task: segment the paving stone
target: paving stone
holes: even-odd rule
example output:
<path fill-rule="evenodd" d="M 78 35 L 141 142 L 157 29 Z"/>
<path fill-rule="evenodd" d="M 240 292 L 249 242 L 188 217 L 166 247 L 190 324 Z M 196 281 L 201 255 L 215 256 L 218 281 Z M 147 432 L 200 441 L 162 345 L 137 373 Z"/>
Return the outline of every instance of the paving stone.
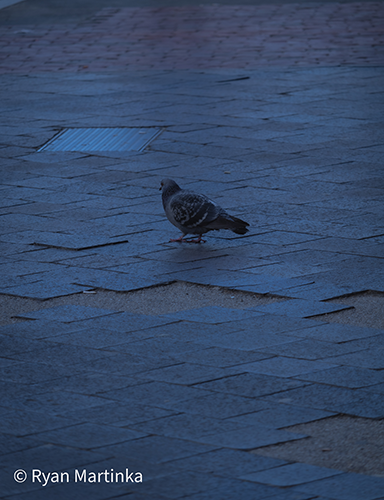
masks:
<path fill-rule="evenodd" d="M 270 500 L 311 500 L 310 496 L 307 496 L 311 494 L 306 494 L 302 493 L 303 496 L 297 496 L 299 492 L 295 491 L 286 491 L 270 497 Z M 319 497 L 315 500 L 331 500 L 324 497 Z"/>
<path fill-rule="evenodd" d="M 104 356 L 99 356 L 99 359 L 89 360 L 87 363 L 83 362 L 83 367 L 90 371 L 101 373 L 105 375 L 110 373 L 121 376 L 131 376 L 159 368 L 171 366 L 179 362 L 168 357 L 157 358 L 151 357 L 140 357 L 130 353 L 121 353 L 103 350 L 98 352 L 107 354 Z"/>
<path fill-rule="evenodd" d="M 267 348 L 270 346 L 283 344 L 291 342 L 296 338 L 292 336 L 265 331 L 262 327 L 259 329 L 259 322 L 257 321 L 252 328 L 248 328 L 244 331 L 235 332 L 224 335 L 219 333 L 209 336 L 205 335 L 203 331 L 195 334 L 195 340 L 202 344 L 229 349 L 236 349 L 242 351 L 254 351 L 263 348 Z M 234 326 L 240 329 L 243 327 L 239 322 L 235 322 Z"/>
<path fill-rule="evenodd" d="M 85 319 L 79 318 L 71 323 L 74 330 L 87 329 L 91 331 L 98 329 L 106 329 L 114 331 L 128 333 L 163 326 L 168 330 L 168 323 L 171 323 L 170 319 L 163 316 L 148 316 L 140 314 L 135 314 L 127 312 L 119 312 L 113 311 L 113 314 L 101 315 Z M 148 336 L 154 336 L 156 333 L 148 332 Z M 84 308 L 87 309 L 96 309 L 103 311 L 102 309 L 94 308 Z"/>
<path fill-rule="evenodd" d="M 17 365 L 17 362 L 13 360 L 5 358 L 0 358 L 0 369 L 2 368 L 9 367 L 11 365 Z"/>
<path fill-rule="evenodd" d="M 365 240 L 351 240 L 343 238 L 332 237 L 310 242 L 306 245 L 310 248 L 326 249 L 327 250 L 337 251 L 341 253 L 355 255 L 353 254 L 381 257 L 383 254 L 383 249 L 382 245 L 372 244 Z M 344 171 L 342 175 L 346 175 Z"/>
<path fill-rule="evenodd" d="M 125 473 L 125 468 L 128 468 L 129 473 L 139 471 L 143 474 L 143 482 L 160 477 L 166 477 L 176 473 L 179 469 L 174 466 L 172 462 L 162 463 L 157 464 L 137 459 L 130 458 L 126 466 L 122 462 L 120 457 L 108 456 L 96 464 L 90 464 L 85 468 L 89 471 L 104 471 L 113 469 L 114 472 L 121 471 Z M 122 483 L 124 487 L 124 494 L 128 491 L 132 493 L 135 491 L 139 493 L 140 492 L 140 488 L 143 483 L 129 483 L 130 487 L 127 488 L 127 483 Z"/>
<path fill-rule="evenodd" d="M 83 423 L 56 430 L 52 430 L 34 435 L 38 439 L 50 443 L 59 444 L 75 448 L 86 449 L 90 449 L 137 439 L 146 436 L 146 433 L 135 430 L 119 428 L 95 423 Z"/>
<path fill-rule="evenodd" d="M 241 365 L 245 363 L 256 361 L 270 357 L 272 355 L 249 351 L 242 351 L 235 349 L 228 349 L 217 347 L 210 347 L 208 348 L 199 348 L 176 354 L 177 359 L 205 365 L 223 368 L 231 367 Z"/>
<path fill-rule="evenodd" d="M 133 345 L 130 343 L 120 344 L 115 347 L 110 347 L 109 350 L 119 350 L 119 352 L 133 352 L 138 356 L 165 357 L 171 357 L 180 362 L 179 357 L 185 356 L 188 361 L 192 353 L 205 348 L 205 346 L 197 344 L 196 343 L 182 340 L 169 339 L 166 333 L 159 338 L 154 337 L 146 338 L 147 334 L 149 337 L 149 330 L 148 333 L 142 332 L 138 332 L 137 336 L 138 338 Z"/>
<path fill-rule="evenodd" d="M 116 389 L 129 387 L 143 383 L 140 379 L 132 377 L 121 376 L 110 374 L 107 378 L 104 373 L 90 372 L 86 372 L 83 370 L 76 375 L 68 374 L 59 378 L 42 382 L 29 386 L 29 390 L 34 393 L 46 393 L 52 391 L 65 391 L 89 395 L 100 395 L 104 392 Z"/>
<path fill-rule="evenodd" d="M 42 486 L 44 483 L 41 477 L 42 483 L 34 484 L 30 486 L 34 486 L 34 490 L 17 495 L 20 499 L 27 500 L 36 500 L 39 498 L 46 500 L 53 496 L 59 500 L 64 500 L 69 495 L 74 500 L 80 500 L 84 494 L 97 500 L 101 500 L 107 498 L 111 493 L 120 495 L 125 493 L 127 489 L 126 484 L 120 482 L 111 484 L 107 483 L 75 483 L 73 478 L 71 482 L 57 485 L 52 484 L 48 484 L 44 487 Z M 72 479 L 75 473 L 71 470 Z M 83 468 L 79 468 L 80 474 L 83 470 Z M 139 485 L 134 484 L 133 489 Z M 25 482 L 22 486 L 26 489 Z M 12 476 L 12 471 L 10 471 L 10 476 Z M 97 469 L 95 466 L 93 469 Z"/>
<path fill-rule="evenodd" d="M 279 377 L 260 374 L 248 373 L 242 373 L 244 374 L 235 375 L 218 380 L 204 383 L 198 385 L 199 389 L 214 391 L 254 398 L 269 394 L 278 393 L 301 385 L 300 382 Z"/>
<path fill-rule="evenodd" d="M 263 499 L 261 498 L 275 499 L 274 493 L 277 493 L 278 489 L 270 486 L 242 481 L 236 481 L 232 480 L 231 482 L 222 482 L 219 487 L 214 490 L 209 490 L 192 495 L 188 497 L 192 500 L 230 500 L 235 495 L 240 500 L 246 500 L 253 497 Z M 296 498 L 287 493 L 287 496 L 281 497 L 282 498 L 277 497 L 277 500 L 305 500 L 309 498 L 306 496 Z"/>
<path fill-rule="evenodd" d="M 107 290 L 122 291 L 129 291 L 153 285 L 152 279 L 140 277 L 129 279 L 122 273 L 106 270 L 76 267 L 74 266 L 69 268 L 58 265 L 59 272 L 52 272 L 43 277 L 49 282 L 54 282 L 58 280 L 73 284 L 78 286 L 77 291 L 87 290 L 95 288 L 102 288 Z"/>
<path fill-rule="evenodd" d="M 265 407 L 264 403 L 248 398 L 227 394 L 213 393 L 208 395 L 204 395 L 191 399 L 179 401 L 162 402 L 163 407 L 185 412 L 213 418 L 228 418 L 257 411 Z"/>
<path fill-rule="evenodd" d="M 47 341 L 56 343 L 87 347 L 92 345 L 92 347 L 97 349 L 102 348 L 107 348 L 121 352 L 129 352 L 132 348 L 130 344 L 126 345 L 127 341 L 133 342 L 141 337 L 136 337 L 134 334 L 110 330 L 106 328 L 92 329 L 87 328 L 72 333 L 54 334 L 56 335 L 46 337 Z M 77 328 L 81 328 L 82 321 Z"/>
<path fill-rule="evenodd" d="M 19 297 L 23 297 L 37 299 L 50 299 L 58 297 L 68 296 L 73 294 L 92 289 L 91 287 L 81 287 L 77 285 L 72 285 L 68 283 L 64 284 L 58 284 L 54 282 L 40 281 L 42 282 L 35 282 L 18 286 L 11 286 L 3 289 L 3 292 L 12 295 Z"/>
<path fill-rule="evenodd" d="M 58 260 L 57 262 L 63 265 L 74 266 L 99 269 L 110 268 L 117 264 L 128 265 L 138 262 L 138 259 L 127 255 L 124 259 L 121 255 L 116 256 L 112 254 L 103 255 L 97 254 L 92 255 L 88 255 L 80 256 L 76 258 L 70 257 L 72 258 L 66 258 L 62 260 Z"/>
<path fill-rule="evenodd" d="M 230 420 L 247 425 L 253 425 L 256 423 L 260 423 L 277 429 L 308 422 L 309 422 L 335 415 L 333 413 L 321 410 L 317 410 L 309 408 L 290 406 L 281 403 L 279 404 L 271 404 L 269 402 L 267 408 L 261 408 L 258 412 L 236 416 Z"/>
<path fill-rule="evenodd" d="M 46 342 L 41 342 L 31 339 L 25 339 L 20 337 L 15 340 L 8 335 L 1 335 L 0 338 L 2 354 L 5 356 L 11 356 L 14 354 L 22 353 L 30 351 L 47 346 Z"/>
<path fill-rule="evenodd" d="M 68 418 L 64 418 L 49 414 L 44 411 L 42 412 L 26 410 L 17 410 L 11 409 L 7 411 L 7 413 L 2 415 L 2 431 L 8 434 L 18 436 L 24 436 L 47 430 L 56 429 L 71 425 L 72 421 Z"/>
<path fill-rule="evenodd" d="M 375 384 L 381 385 L 384 381 L 384 375 L 382 372 L 369 369 L 349 366 L 338 366 L 338 367 L 322 370 L 307 374 L 303 374 L 298 377 L 302 380 L 307 380 L 313 382 L 325 383 L 329 385 L 353 388 L 370 388 L 374 391 L 376 386 Z"/>
<path fill-rule="evenodd" d="M 263 305 L 252 309 L 254 310 L 271 314 L 277 314 L 286 315 L 294 317 L 301 317 L 303 318 L 333 312 L 340 310 L 347 309 L 349 306 L 343 306 L 340 304 L 333 304 L 306 300 L 294 299 L 288 301 Z"/>
<path fill-rule="evenodd" d="M 222 420 L 206 417 L 202 415 L 179 414 L 175 416 L 171 416 L 150 421 L 140 424 L 134 426 L 135 429 L 148 434 L 153 434 L 157 435 L 174 437 L 182 439 L 193 440 L 202 436 L 212 434 L 216 432 L 225 432 L 240 428 L 241 424 L 227 420 Z"/>
<path fill-rule="evenodd" d="M 315 300 L 320 301 L 356 292 L 356 287 L 345 283 L 336 285 L 326 281 L 327 280 L 318 280 L 317 277 L 312 274 L 305 280 L 307 284 L 299 285 L 298 287 L 290 286 L 292 280 L 286 280 L 287 284 L 282 283 L 283 288 L 280 287 L 278 283 L 265 292 L 267 292 L 299 299 L 307 299 L 309 295 Z M 289 288 L 285 288 L 288 284 Z M 362 287 L 359 291 L 363 291 Z"/>
<path fill-rule="evenodd" d="M 12 359 L 29 362 L 30 363 L 37 363 L 45 365 L 56 365 L 66 366 L 70 368 L 74 366 L 76 371 L 80 369 L 75 366 L 82 364 L 96 360 L 100 358 L 113 357 L 115 353 L 88 348 L 82 346 L 60 345 L 51 344 L 47 346 L 45 342 L 39 348 L 18 354 L 12 354 Z"/>
<path fill-rule="evenodd" d="M 338 364 L 344 364 L 357 367 L 372 369 L 379 369 L 379 370 L 384 368 L 384 350 L 379 348 L 373 349 L 367 349 L 361 350 L 357 352 L 340 356 L 333 358 L 334 362 Z M 324 360 L 328 362 L 328 359 Z"/>
<path fill-rule="evenodd" d="M 26 275 L 39 273 L 45 271 L 49 271 L 55 269 L 54 265 L 47 263 L 38 263 L 33 265 L 27 261 L 20 260 L 16 261 L 13 261 L 1 264 L 0 267 L 0 271 L 5 275 L 20 275 L 24 276 Z"/>
<path fill-rule="evenodd" d="M 273 395 L 264 397 L 263 401 L 284 403 L 289 405 L 300 406 L 357 416 L 369 418 L 382 418 L 384 412 L 382 396 L 362 389 L 351 389 L 315 384 L 308 386 L 283 392 Z"/>
<path fill-rule="evenodd" d="M 299 294 L 304 289 L 306 289 L 305 285 L 312 287 L 314 282 L 312 278 L 308 278 L 295 276 L 285 278 L 263 274 L 258 276 L 257 284 L 252 285 L 236 286 L 236 289 L 249 291 L 263 294 L 268 293 L 291 297 L 295 297 L 296 290 Z M 303 298 L 309 297 L 307 293 Z"/>
<path fill-rule="evenodd" d="M 38 440 L 31 438 L 15 436 L 1 433 L 1 437 L 0 454 L 5 455 L 9 453 L 15 452 L 41 445 L 41 444 Z"/>
<path fill-rule="evenodd" d="M 297 491 L 321 495 L 338 500 L 360 500 L 362 496 L 368 500 L 379 499 L 382 494 L 384 483 L 383 478 L 377 477 L 370 477 L 352 473 L 342 474 L 333 477 L 327 478 L 295 487 Z"/>
<path fill-rule="evenodd" d="M 243 479 L 254 481 L 276 486 L 283 487 L 292 486 L 317 480 L 342 474 L 342 472 L 336 470 L 328 469 L 324 467 L 320 467 L 307 464 L 294 463 L 285 465 L 272 469 L 264 471 L 256 472 L 242 476 Z"/>
<path fill-rule="evenodd" d="M 73 422 L 94 422 L 99 424 L 112 425 L 119 427 L 125 427 L 173 415 L 177 412 L 166 410 L 161 408 L 138 403 L 124 403 L 117 401 L 105 400 L 105 402 L 96 407 L 92 407 L 74 410 L 66 409 L 60 412 L 60 416 L 70 419 Z"/>
<path fill-rule="evenodd" d="M 202 284 L 233 288 L 241 287 L 246 290 L 255 288 L 260 279 L 259 277 L 253 275 L 248 272 L 236 271 L 224 271 L 208 269 L 201 267 L 202 268 L 176 272 L 170 275 L 174 280 L 187 281 Z M 231 240 L 231 246 L 234 246 L 234 240 Z M 225 240 L 217 238 L 218 241 L 223 241 Z M 241 246 L 240 242 L 237 246 Z M 254 310 L 254 315 L 257 313 Z M 260 265 L 257 269 L 261 267 Z"/>
<path fill-rule="evenodd" d="M 0 368 L 0 379 L 8 382 L 10 381 L 23 384 L 32 384 L 61 379 L 69 374 L 67 366 L 54 363 L 55 364 L 49 364 L 35 363 L 32 358 L 32 362 L 17 362 L 11 365 Z M 85 369 L 80 365 L 75 366 L 71 365 L 71 375 L 82 373 Z"/>
<path fill-rule="evenodd" d="M 142 384 L 138 387 L 132 387 L 125 389 L 120 389 L 104 393 L 102 397 L 127 403 L 134 402 L 141 404 L 144 400 L 147 404 L 163 407 L 161 408 L 172 408 L 172 406 L 186 400 L 197 398 L 210 394 L 210 392 L 204 390 L 191 387 L 177 385 L 154 381 Z"/>
<path fill-rule="evenodd" d="M 372 386 L 366 387 L 366 391 L 367 390 L 371 392 L 382 394 L 384 394 L 384 385 L 382 382 L 381 384 L 377 384 Z"/>
<path fill-rule="evenodd" d="M 195 440 L 203 443 L 214 444 L 220 447 L 248 450 L 269 445 L 305 438 L 307 436 L 299 434 L 286 432 L 287 431 L 276 430 L 261 424 L 223 432 L 219 432 L 200 437 Z"/>
<path fill-rule="evenodd" d="M 310 235 L 300 234 L 292 232 L 278 231 L 274 231 L 267 234 L 259 235 L 258 242 L 275 245 L 279 245 L 286 246 L 308 241 L 315 240 L 319 238 L 314 235 Z"/>
<path fill-rule="evenodd" d="M 215 367 L 211 367 L 188 363 L 184 363 L 153 370 L 140 376 L 143 378 L 185 385 L 189 385 L 202 383 L 216 379 L 220 379 L 233 373 L 234 368 L 228 369 L 223 369 Z M 244 371 L 241 367 L 239 370 Z"/>
<path fill-rule="evenodd" d="M 129 459 L 143 461 L 148 463 L 161 464 L 169 461 L 187 457 L 197 455 L 211 451 L 220 447 L 174 438 L 167 438 L 159 436 L 150 436 L 135 440 L 109 446 L 102 447 L 98 449 L 98 453 L 102 453 L 107 456 L 124 457 L 125 461 Z"/>
<path fill-rule="evenodd" d="M 5 335 L 9 335 L 18 340 L 26 339 L 36 340 L 56 335 L 64 334 L 70 332 L 74 332 L 81 328 L 69 324 L 59 323 L 52 321 L 24 321 L 21 323 L 16 323 L 0 326 L 0 334 Z"/>
<path fill-rule="evenodd" d="M 283 356 L 301 359 L 312 360 L 316 360 L 326 358 L 328 358 L 328 362 L 331 362 L 331 356 L 336 356 L 356 350 L 356 351 L 360 349 L 358 345 L 354 342 L 349 342 L 340 344 L 309 339 L 300 341 L 276 346 L 268 347 L 267 352 Z"/>
<path fill-rule="evenodd" d="M 30 247 L 20 246 L 19 251 L 13 253 L 20 253 L 24 261 L 28 261 L 46 263 L 54 263 L 63 259 L 68 259 L 71 255 L 73 258 L 73 251 L 71 250 L 55 248 L 48 248 L 36 246 Z M 11 246 L 14 247 L 14 245 Z"/>
<path fill-rule="evenodd" d="M 241 489 L 241 485 L 240 481 L 230 480 L 216 477 L 211 474 L 201 473 L 197 473 L 193 471 L 182 471 L 166 478 L 158 478 L 143 484 L 144 487 L 139 490 L 155 496 L 159 493 L 167 498 L 178 498 L 186 493 L 188 495 L 211 490 L 215 491 L 224 484 L 228 488 L 232 488 L 236 492 L 236 488 L 233 483 L 237 484 Z"/>
<path fill-rule="evenodd" d="M 28 410 L 33 410 L 39 412 L 46 412 L 52 415 L 56 415 L 61 411 L 70 405 L 74 408 L 83 408 L 97 406 L 103 402 L 99 397 L 73 393 L 62 391 L 64 392 L 48 392 L 41 394 L 26 395 L 18 397 L 10 397 L 3 401 L 3 406 L 11 409 Z"/>
<path fill-rule="evenodd" d="M 292 358 L 288 358 L 281 356 L 277 356 L 272 358 L 245 364 L 240 367 L 245 371 L 252 372 L 283 377 L 290 377 L 315 371 L 333 367 L 338 365 L 331 363 L 332 357 L 326 362 L 305 360 Z"/>
<path fill-rule="evenodd" d="M 23 399 L 29 396 L 33 397 L 36 394 L 40 394 L 48 392 L 49 389 L 39 387 L 35 384 L 31 385 L 17 383 L 6 381 L 0 381 L 0 387 L 4 394 L 3 402 L 3 406 L 12 406 L 12 403 L 19 400 L 19 399 Z M 12 394 L 12 396 L 9 395 Z"/>
<path fill-rule="evenodd" d="M 384 346 L 384 333 L 382 330 L 378 330 L 378 335 L 376 335 L 372 337 L 363 338 L 349 342 L 348 345 L 352 347 L 352 348 L 356 348 L 360 350 L 377 347 L 375 348 L 382 349 Z"/>
<path fill-rule="evenodd" d="M 234 322 L 217 324 L 204 324 L 204 329 L 201 328 L 201 324 L 196 322 L 180 321 L 173 323 L 163 324 L 165 320 L 159 316 L 156 318 L 158 321 L 158 326 L 154 325 L 153 328 L 144 329 L 140 331 L 143 339 L 152 339 L 160 341 L 166 338 L 166 342 L 179 342 L 186 339 L 190 342 L 200 347 L 206 348 L 211 347 L 206 344 L 215 343 L 216 339 L 220 339 L 228 333 L 235 332 L 239 330 L 238 322 Z"/>
<path fill-rule="evenodd" d="M 299 337 L 304 337 L 310 339 L 316 339 L 321 341 L 341 343 L 375 336 L 378 334 L 378 330 L 373 328 L 333 323 L 325 323 L 308 328 L 297 329 L 289 334 Z"/>
<path fill-rule="evenodd" d="M 43 309 L 36 311 L 32 311 L 27 314 L 31 319 L 46 320 L 52 321 L 50 320 L 60 321 L 65 323 L 103 316 L 114 314 L 116 314 L 116 311 L 99 308 L 71 305 L 66 305 Z"/>
<path fill-rule="evenodd" d="M 319 326 L 319 320 L 293 318 L 284 316 L 265 314 L 265 315 L 257 317 L 256 321 L 254 318 L 243 320 L 237 322 L 237 330 L 251 331 L 257 330 L 258 335 L 266 333 L 272 334 L 297 335 L 292 332 L 313 326 Z"/>
<path fill-rule="evenodd" d="M 287 463 L 283 460 L 277 459 L 273 459 L 266 457 L 259 456 L 241 451 L 224 448 L 212 451 L 205 453 L 203 457 L 199 456 L 194 456 L 181 459 L 170 463 L 181 469 L 192 470 L 198 472 L 213 473 L 222 477 L 232 477 L 237 478 L 247 472 L 249 473 L 264 470 L 271 469 Z"/>

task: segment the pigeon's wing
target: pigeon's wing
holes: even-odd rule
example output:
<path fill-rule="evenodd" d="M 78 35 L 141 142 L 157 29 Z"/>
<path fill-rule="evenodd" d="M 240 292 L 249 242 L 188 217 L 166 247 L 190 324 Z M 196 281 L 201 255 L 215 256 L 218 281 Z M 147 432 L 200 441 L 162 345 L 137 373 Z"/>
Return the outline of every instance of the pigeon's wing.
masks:
<path fill-rule="evenodd" d="M 169 207 L 176 222 L 185 227 L 190 229 L 203 228 L 208 224 L 217 218 L 221 210 L 221 208 L 205 196 L 190 192 L 182 191 L 172 197 Z"/>

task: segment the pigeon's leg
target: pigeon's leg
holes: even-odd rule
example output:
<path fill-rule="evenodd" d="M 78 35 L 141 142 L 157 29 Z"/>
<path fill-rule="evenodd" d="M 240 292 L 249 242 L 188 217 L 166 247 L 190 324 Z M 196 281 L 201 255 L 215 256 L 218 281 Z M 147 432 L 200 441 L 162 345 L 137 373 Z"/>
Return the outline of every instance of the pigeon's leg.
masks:
<path fill-rule="evenodd" d="M 202 239 L 202 236 L 201 233 L 197 239 L 191 238 L 185 239 L 183 240 L 189 243 L 204 243 L 207 241 Z"/>
<path fill-rule="evenodd" d="M 202 242 L 205 243 L 206 241 L 207 240 L 203 240 L 201 235 L 196 239 L 192 238 L 194 237 L 186 238 L 185 239 L 185 234 L 182 234 L 179 238 L 175 239 L 171 239 L 168 241 L 173 242 L 181 242 L 194 243 L 198 243 Z"/>
<path fill-rule="evenodd" d="M 179 238 L 175 239 L 170 239 L 169 242 L 182 242 L 186 240 L 184 238 L 185 234 L 182 234 Z"/>

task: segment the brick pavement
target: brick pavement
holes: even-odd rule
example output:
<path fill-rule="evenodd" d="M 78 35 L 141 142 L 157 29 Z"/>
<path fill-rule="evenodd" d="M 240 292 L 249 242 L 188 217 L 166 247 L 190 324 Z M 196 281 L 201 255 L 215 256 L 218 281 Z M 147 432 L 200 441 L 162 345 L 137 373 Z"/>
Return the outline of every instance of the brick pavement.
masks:
<path fill-rule="evenodd" d="M 204 5 L 193 7 L 121 8 L 106 7 L 89 19 L 78 24 L 66 23 L 59 25 L 22 25 L 0 26 L 1 72 L 60 71 L 106 71 L 137 68 L 166 69 L 198 69 L 223 68 L 254 69 L 261 66 L 282 65 L 296 66 L 319 65 L 381 65 L 384 57 L 384 4 L 380 2 L 356 2 L 347 4 L 329 3 L 240 6 Z"/>
<path fill-rule="evenodd" d="M 2 319 L 0 328 L 1 440 L 1 499 L 85 498 L 170 499 L 377 500 L 384 499 L 384 478 L 358 472 L 351 466 L 339 468 L 263 456 L 263 447 L 280 443 L 304 442 L 307 436 L 289 431 L 289 426 L 347 415 L 369 421 L 384 419 L 382 329 L 334 323 L 314 316 L 345 307 L 323 300 L 367 290 L 383 291 L 382 148 L 382 3 L 360 3 L 157 9 L 103 9 L 84 24 L 1 28 L 9 56 L 2 65 L 1 147 L 2 175 L 1 300 L 16 300 L 21 319 Z M 238 309 L 210 306 L 192 310 L 185 295 L 176 312 L 151 315 L 123 310 L 111 301 L 97 306 L 88 292 L 101 289 L 123 292 L 177 280 L 287 297 L 291 299 Z M 252 229 L 245 238 L 223 233 L 209 235 L 205 245 L 187 246 L 167 243 L 176 234 L 161 210 L 159 179 L 169 176 L 218 200 L 221 205 L 249 221 Z M 37 152 L 38 148 L 63 127 L 155 126 L 164 127 L 163 133 L 143 152 Z M 74 483 L 74 471 L 119 471 L 142 472 L 144 483 L 118 482 Z M 70 482 L 32 483 L 30 474 L 32 469 L 70 473 Z M 15 469 L 25 469 L 30 477 L 20 485 L 12 479 Z M 131 44 L 121 53 L 122 42 Z"/>

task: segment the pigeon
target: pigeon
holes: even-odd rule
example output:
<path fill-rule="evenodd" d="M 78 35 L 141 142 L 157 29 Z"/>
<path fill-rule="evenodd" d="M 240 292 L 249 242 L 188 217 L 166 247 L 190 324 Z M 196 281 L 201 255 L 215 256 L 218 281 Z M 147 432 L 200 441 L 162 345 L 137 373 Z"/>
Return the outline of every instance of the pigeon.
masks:
<path fill-rule="evenodd" d="M 191 242 L 196 243 L 205 242 L 202 238 L 202 234 L 212 230 L 218 230 L 223 229 L 230 230 L 237 234 L 243 235 L 248 231 L 247 227 L 248 223 L 227 213 L 224 209 L 204 195 L 195 193 L 191 191 L 182 189 L 173 179 L 163 179 L 161 182 L 162 200 L 165 213 L 169 221 L 174 225 L 181 230 L 183 234 L 179 238 L 170 240 L 170 242 Z M 193 234 L 198 235 L 198 239 L 188 238 L 184 238 L 188 234 Z"/>

